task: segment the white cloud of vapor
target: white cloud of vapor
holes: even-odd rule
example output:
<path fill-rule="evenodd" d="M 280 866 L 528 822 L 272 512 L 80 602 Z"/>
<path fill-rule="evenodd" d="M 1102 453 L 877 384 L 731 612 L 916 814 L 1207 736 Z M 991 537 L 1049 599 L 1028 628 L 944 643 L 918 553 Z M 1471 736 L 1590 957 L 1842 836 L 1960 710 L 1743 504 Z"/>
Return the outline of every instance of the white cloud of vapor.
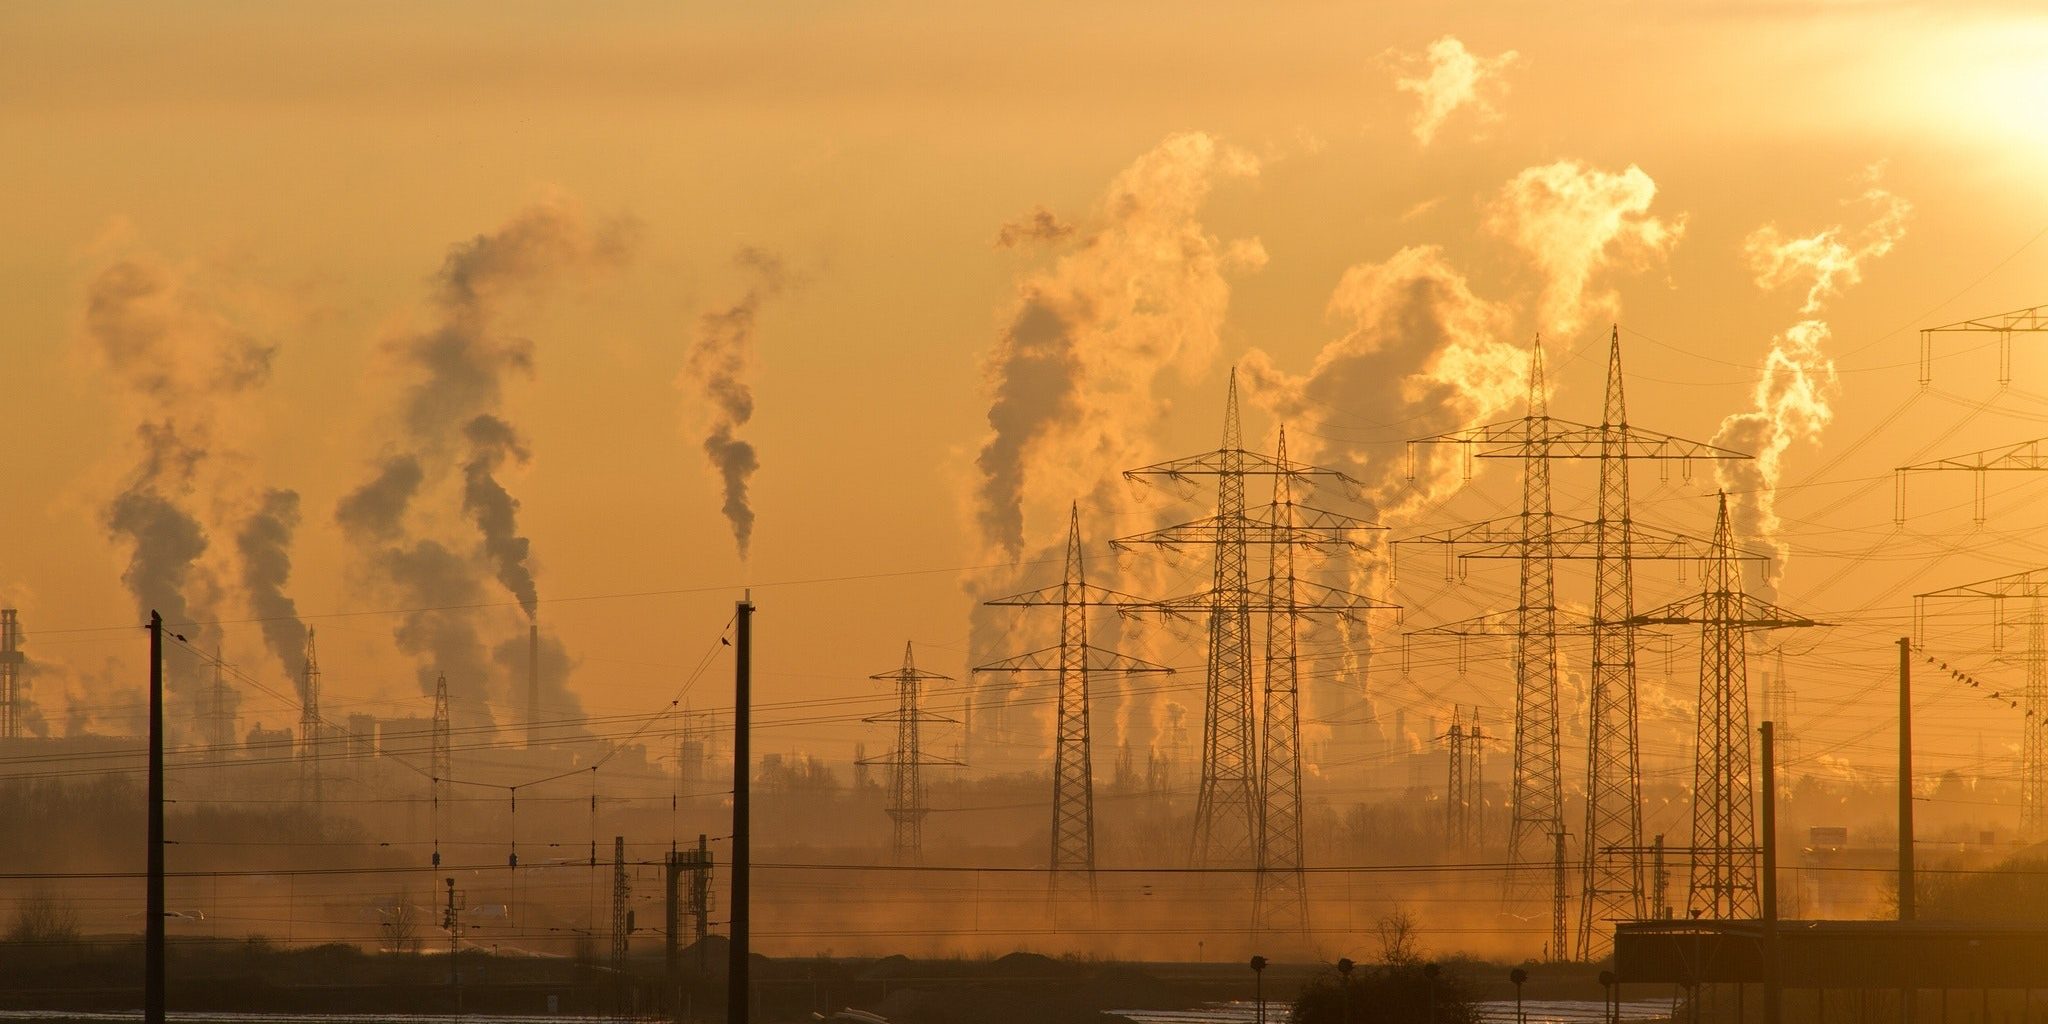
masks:
<path fill-rule="evenodd" d="M 1684 214 L 1667 219 L 1649 214 L 1657 189 L 1651 177 L 1633 164 L 1620 172 L 1601 171 L 1571 159 L 1525 169 L 1508 182 L 1488 208 L 1488 227 L 1526 253 L 1546 278 L 1538 303 L 1538 325 L 1545 334 L 1571 334 L 1597 313 L 1614 314 L 1619 298 L 1612 292 L 1594 289 L 1596 277 L 1610 268 L 1640 268 L 1661 257 L 1683 236 Z"/>
<path fill-rule="evenodd" d="M 1423 147 L 1432 143 L 1446 122 L 1459 110 L 1469 108 L 1481 124 L 1500 119 L 1496 100 L 1508 90 L 1504 73 L 1519 60 L 1519 54 L 1511 50 L 1492 57 L 1480 57 L 1469 51 L 1460 39 L 1446 34 L 1418 53 L 1398 53 L 1394 55 L 1402 72 L 1396 80 L 1398 90 L 1416 95 L 1420 105 L 1411 124 L 1414 136 Z"/>

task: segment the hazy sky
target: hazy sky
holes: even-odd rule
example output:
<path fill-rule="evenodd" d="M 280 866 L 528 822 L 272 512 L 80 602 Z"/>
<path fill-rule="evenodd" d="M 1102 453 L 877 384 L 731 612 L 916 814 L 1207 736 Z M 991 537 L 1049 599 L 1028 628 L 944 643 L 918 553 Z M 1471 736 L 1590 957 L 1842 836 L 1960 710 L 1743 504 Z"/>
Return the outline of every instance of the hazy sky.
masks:
<path fill-rule="evenodd" d="M 2035 482 L 1995 483 L 1991 522 L 1972 528 L 1967 479 L 1921 477 L 1904 531 L 1893 530 L 1890 466 L 2040 434 L 2048 359 L 2025 339 L 2003 395 L 1988 350 L 1941 361 L 1933 392 L 1916 396 L 1917 328 L 2041 303 L 2048 275 L 2046 18 L 2020 4 L 1759 3 L 962 5 L 448 4 L 14 4 L 0 14 L 0 328 L 9 410 L 0 594 L 23 611 L 45 712 L 60 731 L 66 689 L 87 704 L 117 704 L 142 671 L 137 599 L 122 582 L 133 541 L 110 530 L 118 496 L 150 477 L 208 539 L 183 590 L 198 614 L 223 621 L 229 660 L 289 691 L 252 615 L 236 534 L 269 488 L 300 495 L 287 592 L 320 635 L 329 713 L 363 704 L 419 714 L 418 666 L 392 636 L 416 602 L 335 510 L 395 455 L 417 455 L 425 475 L 403 541 L 437 540 L 490 610 L 465 615 L 485 649 L 522 635 L 525 620 L 462 499 L 483 445 L 467 426 L 488 414 L 517 435 L 481 472 L 518 502 L 543 623 L 574 659 L 569 688 L 592 712 L 658 710 L 713 642 L 743 584 L 758 586 L 763 700 L 874 692 L 908 637 L 956 676 L 968 660 L 969 568 L 1009 558 L 991 515 L 1011 512 L 1026 555 L 1055 543 L 1076 497 L 1093 529 L 1143 528 L 1158 499 L 1108 498 L 1100 471 L 1213 444 L 1225 369 L 1250 357 L 1266 388 L 1247 400 L 1248 434 L 1265 444 L 1277 409 L 1318 457 L 1389 473 L 1410 423 L 1490 406 L 1423 401 L 1411 372 L 1512 389 L 1529 335 L 1548 332 L 1556 414 L 1597 422 L 1605 324 L 1621 322 L 1636 424 L 1706 440 L 1755 403 L 1759 367 L 1800 321 L 1827 325 L 1808 363 L 1825 416 L 1804 410 L 1782 447 L 1782 603 L 1845 625 L 1796 640 L 1793 669 L 1813 746 L 1851 762 L 1882 762 L 1881 679 L 1912 594 L 2048 562 Z M 990 498 L 991 413 L 1032 308 L 1064 319 L 1066 401 L 1023 442 L 1015 503 Z M 750 562 L 738 559 L 704 437 L 715 413 L 701 370 L 751 388 L 750 418 L 720 408 L 757 455 Z M 1961 767 L 2016 744 L 2018 714 L 1973 698 L 1937 695 L 1927 741 Z M 1512 596 L 1510 566 L 1476 567 L 1471 586 L 1442 594 L 1433 567 L 1401 574 L 1409 626 L 1462 617 Z M 1507 703 L 1500 669 L 1455 680 L 1438 657 L 1428 680 L 1374 667 L 1384 708 Z M 1638 469 L 1643 518 L 1705 532 L 1714 473 L 1686 481 Z M 1499 471 L 1391 526 L 1413 532 L 1511 508 L 1514 481 Z M 1993 673 L 1981 610 L 1940 625 L 1930 642 Z M 842 751 L 859 729 L 810 726 L 772 733 L 765 748 Z M 137 427 L 173 423 L 189 465 L 150 465 Z M 1559 469 L 1558 510 L 1585 510 L 1591 470 Z M 1685 592 L 1666 568 L 1642 569 L 1645 606 Z M 252 694 L 241 726 L 293 717 L 276 698 Z M 477 366 L 436 363 L 450 331 L 474 342 Z M 1672 676 L 1681 703 L 1695 671 L 1681 657 Z"/>

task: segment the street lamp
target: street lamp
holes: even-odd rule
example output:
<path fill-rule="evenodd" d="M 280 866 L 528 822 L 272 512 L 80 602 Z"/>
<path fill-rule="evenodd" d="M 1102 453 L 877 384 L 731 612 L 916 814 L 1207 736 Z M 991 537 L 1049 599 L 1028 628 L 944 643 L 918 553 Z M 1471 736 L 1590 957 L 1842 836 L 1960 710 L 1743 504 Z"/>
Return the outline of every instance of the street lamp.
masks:
<path fill-rule="evenodd" d="M 1523 986 L 1528 979 L 1528 974 L 1525 969 L 1518 967 L 1510 970 L 1509 979 L 1515 988 L 1516 996 L 1516 1024 L 1527 1024 L 1523 1009 Z"/>
<path fill-rule="evenodd" d="M 1354 962 L 1348 958 L 1340 958 L 1335 964 L 1340 976 L 1341 1012 L 1340 1024 L 1350 1024 L 1350 975 L 1355 966 Z"/>
<path fill-rule="evenodd" d="M 1263 971 L 1266 967 L 1268 962 L 1266 957 L 1255 955 L 1249 960 L 1249 965 L 1255 974 L 1255 995 L 1256 1017 L 1258 1024 L 1265 1024 L 1262 982 Z"/>

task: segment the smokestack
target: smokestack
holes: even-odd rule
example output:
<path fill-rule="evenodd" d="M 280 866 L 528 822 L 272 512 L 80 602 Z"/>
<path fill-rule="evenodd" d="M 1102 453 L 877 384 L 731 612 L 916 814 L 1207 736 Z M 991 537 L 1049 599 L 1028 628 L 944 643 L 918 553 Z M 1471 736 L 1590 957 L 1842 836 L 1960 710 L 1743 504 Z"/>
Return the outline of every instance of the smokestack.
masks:
<path fill-rule="evenodd" d="M 529 650 L 526 728 L 526 746 L 530 749 L 537 745 L 537 729 L 540 716 L 539 648 L 537 623 L 532 623 L 529 630 Z"/>

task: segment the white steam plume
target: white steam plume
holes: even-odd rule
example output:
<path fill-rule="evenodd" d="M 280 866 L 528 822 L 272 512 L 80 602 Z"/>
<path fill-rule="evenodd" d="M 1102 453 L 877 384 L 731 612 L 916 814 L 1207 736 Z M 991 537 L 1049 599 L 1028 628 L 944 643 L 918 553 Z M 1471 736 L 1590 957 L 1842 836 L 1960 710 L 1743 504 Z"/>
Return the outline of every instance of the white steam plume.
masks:
<path fill-rule="evenodd" d="M 1197 217 L 1217 182 L 1256 176 L 1258 159 L 1203 132 L 1171 135 L 1115 176 L 1091 217 L 1070 227 L 1048 213 L 1029 218 L 1036 228 L 1009 232 L 1055 248 L 1051 264 L 1019 276 L 1014 304 L 985 362 L 989 430 L 976 457 L 971 509 L 980 534 L 993 555 L 1011 560 L 1051 558 L 1052 569 L 979 578 L 966 586 L 976 605 L 971 615 L 970 656 L 981 664 L 1019 651 L 1004 635 L 1015 620 L 1013 610 L 981 608 L 979 601 L 1055 580 L 1070 501 L 1082 499 L 1084 533 L 1092 552 L 1113 536 L 1115 512 L 1133 500 L 1120 472 L 1156 460 L 1150 433 L 1161 409 L 1155 384 L 1170 367 L 1190 379 L 1207 369 L 1217 348 L 1230 294 L 1229 273 L 1262 267 L 1265 251 L 1255 239 L 1224 241 L 1211 234 Z M 1023 709 L 1006 709 L 1007 686 L 998 679 L 976 701 L 976 747 L 987 750 L 1006 714 L 1013 729 Z M 1150 748 L 1153 716 L 1149 706 L 1120 712 L 1129 729 L 1119 738 L 1140 755 Z M 1095 570 L 1090 582 L 1114 583 Z"/>
<path fill-rule="evenodd" d="M 780 257 L 749 246 L 736 253 L 735 261 L 751 279 L 741 298 L 727 308 L 703 313 L 684 377 L 701 388 L 709 413 L 703 449 L 721 482 L 722 511 L 731 528 L 740 559 L 748 557 L 755 516 L 749 497 L 749 481 L 760 465 L 755 447 L 738 435 L 754 414 L 754 395 L 746 377 L 752 365 L 756 322 L 762 303 L 782 292 L 790 282 Z"/>
<path fill-rule="evenodd" d="M 1819 315 L 1827 301 L 1861 280 L 1863 265 L 1888 253 L 1903 238 L 1911 204 L 1878 186 L 1874 167 L 1866 190 L 1853 201 L 1869 205 L 1873 219 L 1855 232 L 1839 224 L 1804 237 L 1787 237 L 1772 223 L 1756 229 L 1745 239 L 1745 254 L 1760 289 L 1771 290 L 1811 280 L 1799 312 L 1804 317 L 1773 339 L 1752 393 L 1752 408 L 1724 417 L 1713 443 L 1753 455 L 1754 460 L 1726 460 L 1717 464 L 1718 486 L 1729 494 L 1732 525 L 1737 534 L 1760 545 L 1772 558 L 1756 582 L 1772 597 L 1782 579 L 1787 548 L 1777 536 L 1780 524 L 1774 499 L 1787 451 L 1796 439 L 1816 442 L 1834 415 L 1831 403 L 1840 386 L 1834 361 L 1824 350 L 1832 330 Z"/>
<path fill-rule="evenodd" d="M 1656 195 L 1655 182 L 1634 164 L 1617 173 L 1602 171 L 1569 159 L 1525 169 L 1505 185 L 1488 210 L 1488 227 L 1520 248 L 1546 276 L 1538 305 L 1538 325 L 1545 334 L 1571 335 L 1595 313 L 1613 315 L 1619 299 L 1612 291 L 1594 291 L 1594 279 L 1607 268 L 1639 268 L 1664 255 L 1683 236 L 1684 214 L 1666 220 L 1648 213 Z"/>
<path fill-rule="evenodd" d="M 1404 248 L 1383 262 L 1347 269 L 1328 302 L 1327 315 L 1343 325 L 1344 333 L 1324 346 L 1305 375 L 1286 374 L 1261 350 L 1250 353 L 1240 367 L 1253 399 L 1283 421 L 1304 428 L 1289 433 L 1295 459 L 1340 470 L 1362 482 L 1365 501 L 1379 522 L 1399 521 L 1454 492 L 1462 484 L 1462 468 L 1457 454 L 1426 445 L 1417 450 L 1416 478 L 1411 484 L 1402 441 L 1493 419 L 1519 406 L 1527 390 L 1524 348 L 1506 339 L 1513 320 L 1509 309 L 1478 296 L 1437 246 Z M 1348 632 L 1342 671 L 1310 685 L 1311 719 L 1363 724 L 1371 719 L 1365 686 L 1372 641 L 1361 627 Z M 1360 556 L 1345 563 L 1347 589 L 1370 595 L 1382 588 L 1381 562 Z M 1369 410 L 1367 420 L 1352 422 L 1331 410 Z M 1336 734 L 1339 743 L 1361 742 L 1363 729 Z"/>
<path fill-rule="evenodd" d="M 1421 53 L 1398 53 L 1394 55 L 1403 72 L 1396 80 L 1397 89 L 1418 97 L 1419 105 L 1411 127 L 1417 142 L 1424 146 L 1430 145 L 1447 120 L 1460 109 L 1470 108 L 1481 125 L 1500 119 L 1496 100 L 1508 90 L 1504 73 L 1519 60 L 1519 54 L 1511 50 L 1485 59 L 1470 52 L 1459 38 L 1447 35 L 1434 41 Z"/>

